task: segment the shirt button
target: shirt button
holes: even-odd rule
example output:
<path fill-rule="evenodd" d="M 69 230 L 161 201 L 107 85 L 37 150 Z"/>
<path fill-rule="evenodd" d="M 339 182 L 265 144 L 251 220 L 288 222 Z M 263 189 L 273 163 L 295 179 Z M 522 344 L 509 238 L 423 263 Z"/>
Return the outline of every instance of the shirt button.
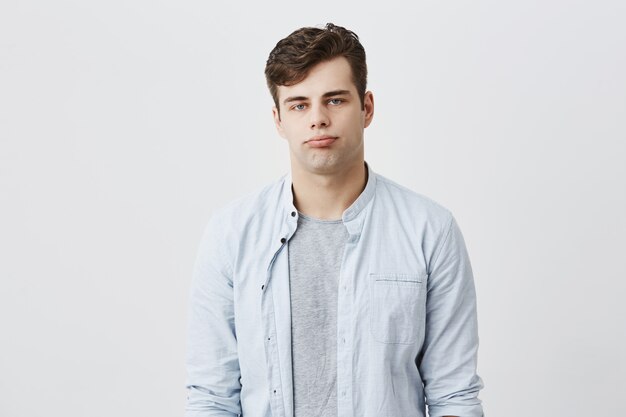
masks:
<path fill-rule="evenodd" d="M 292 211 L 291 214 L 292 217 L 295 217 L 296 216 L 296 212 L 294 211 Z"/>
<path fill-rule="evenodd" d="M 280 242 L 281 240 L 281 243 L 285 243 L 286 239 L 285 238 L 281 238 Z"/>
<path fill-rule="evenodd" d="M 345 338 L 342 338 L 342 342 L 345 344 L 346 341 Z"/>
<path fill-rule="evenodd" d="M 342 391 L 341 395 L 345 397 L 346 393 L 345 391 Z"/>

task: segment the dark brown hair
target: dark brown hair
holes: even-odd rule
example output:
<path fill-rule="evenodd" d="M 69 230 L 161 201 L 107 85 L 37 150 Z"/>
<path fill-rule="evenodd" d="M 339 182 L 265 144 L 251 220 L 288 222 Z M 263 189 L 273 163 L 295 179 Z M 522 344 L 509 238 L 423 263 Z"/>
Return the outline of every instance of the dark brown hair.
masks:
<path fill-rule="evenodd" d="M 277 85 L 288 86 L 296 84 L 305 79 L 311 68 L 321 62 L 342 56 L 347 59 L 351 68 L 352 78 L 361 102 L 361 108 L 364 109 L 364 97 L 366 89 L 367 79 L 366 57 L 364 49 L 355 33 L 342 27 L 327 22 L 325 28 L 305 27 L 298 29 L 285 38 L 279 41 L 271 52 L 266 64 L 265 73 L 267 84 L 275 104 L 280 114 Z"/>

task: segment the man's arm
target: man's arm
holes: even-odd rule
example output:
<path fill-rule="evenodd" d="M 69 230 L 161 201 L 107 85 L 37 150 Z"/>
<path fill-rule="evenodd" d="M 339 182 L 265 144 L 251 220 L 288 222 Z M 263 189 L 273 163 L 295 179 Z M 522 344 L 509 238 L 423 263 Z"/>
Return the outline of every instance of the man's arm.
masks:
<path fill-rule="evenodd" d="M 234 322 L 232 267 L 224 249 L 225 242 L 223 230 L 227 222 L 219 222 L 215 214 L 206 226 L 198 251 L 193 273 L 189 297 L 187 340 L 187 378 L 186 385 L 188 392 L 185 417 L 235 417 L 241 413 L 240 400 L 240 373 Z"/>
<path fill-rule="evenodd" d="M 423 380 L 426 400 L 430 417 L 458 416 L 469 417 L 483 417 L 482 402 L 478 398 L 479 390 L 483 388 L 483 380 L 476 374 L 478 343 L 476 297 L 472 270 L 463 237 L 454 217 L 450 214 L 448 225 L 438 244 L 432 259 L 427 285 L 426 324 L 424 345 L 417 364 Z"/>

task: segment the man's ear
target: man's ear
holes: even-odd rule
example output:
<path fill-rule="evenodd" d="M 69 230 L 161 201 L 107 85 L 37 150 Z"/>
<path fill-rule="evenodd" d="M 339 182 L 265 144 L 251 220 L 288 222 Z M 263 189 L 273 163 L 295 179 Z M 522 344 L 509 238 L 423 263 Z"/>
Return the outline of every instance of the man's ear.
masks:
<path fill-rule="evenodd" d="M 372 120 L 374 113 L 374 99 L 372 91 L 367 91 L 364 96 L 364 127 L 368 127 Z"/>
<path fill-rule="evenodd" d="M 281 137 L 285 138 L 285 134 L 282 125 L 282 121 L 280 120 L 280 116 L 278 110 L 274 105 L 272 108 L 272 112 L 275 125 L 278 132 Z"/>

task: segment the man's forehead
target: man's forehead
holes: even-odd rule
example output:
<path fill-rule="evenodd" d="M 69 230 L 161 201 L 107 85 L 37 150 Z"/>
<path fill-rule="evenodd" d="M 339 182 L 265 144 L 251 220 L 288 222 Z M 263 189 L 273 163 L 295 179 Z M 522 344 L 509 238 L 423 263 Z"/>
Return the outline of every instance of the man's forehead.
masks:
<path fill-rule="evenodd" d="M 347 90 L 353 92 L 357 92 L 353 82 L 351 69 L 348 62 L 345 57 L 335 57 L 337 58 L 322 62 L 311 68 L 304 79 L 298 83 L 290 86 L 278 85 L 278 92 L 280 97 L 293 96 L 321 97 L 329 91 Z"/>
<path fill-rule="evenodd" d="M 279 86 L 279 97 L 283 100 L 288 97 L 300 96 L 309 98 L 322 97 L 326 97 L 332 95 L 350 95 L 355 93 L 356 89 L 352 83 L 336 83 L 328 86 L 320 86 L 316 87 L 308 86 Z"/>

